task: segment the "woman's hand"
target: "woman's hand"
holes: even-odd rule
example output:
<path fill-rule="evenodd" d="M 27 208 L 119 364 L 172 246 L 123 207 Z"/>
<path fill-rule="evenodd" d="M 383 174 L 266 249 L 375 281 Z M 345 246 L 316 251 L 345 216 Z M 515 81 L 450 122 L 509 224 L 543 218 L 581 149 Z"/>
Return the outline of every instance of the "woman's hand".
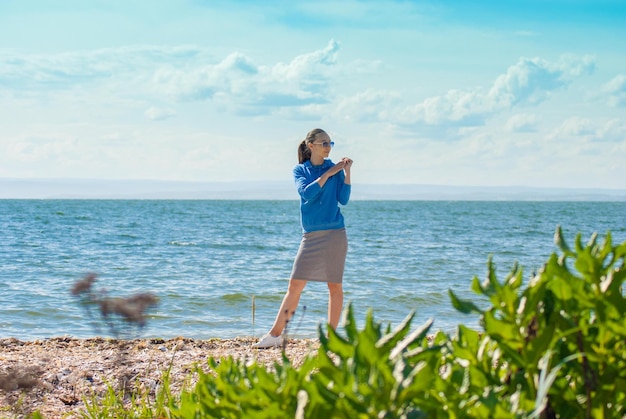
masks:
<path fill-rule="evenodd" d="M 351 174 L 350 170 L 353 163 L 353 160 L 347 157 L 343 157 L 341 161 L 342 163 L 343 161 L 343 168 L 345 172 L 345 176 L 344 183 L 348 185 L 352 184 L 351 183 Z"/>

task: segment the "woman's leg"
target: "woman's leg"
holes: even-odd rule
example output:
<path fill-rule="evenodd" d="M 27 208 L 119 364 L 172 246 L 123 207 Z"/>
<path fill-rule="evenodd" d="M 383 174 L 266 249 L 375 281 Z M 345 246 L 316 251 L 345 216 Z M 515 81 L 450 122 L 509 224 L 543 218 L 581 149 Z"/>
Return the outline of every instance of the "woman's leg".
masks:
<path fill-rule="evenodd" d="M 301 294 L 307 282 L 304 280 L 291 279 L 286 293 L 281 304 L 280 308 L 270 333 L 273 336 L 280 336 L 287 323 L 292 317 L 295 312 L 298 305 Z"/>
<path fill-rule="evenodd" d="M 328 316 L 328 321 L 330 325 L 334 330 L 337 328 L 341 315 L 343 304 L 343 291 L 341 283 L 332 283 L 328 282 L 329 293 Z"/>

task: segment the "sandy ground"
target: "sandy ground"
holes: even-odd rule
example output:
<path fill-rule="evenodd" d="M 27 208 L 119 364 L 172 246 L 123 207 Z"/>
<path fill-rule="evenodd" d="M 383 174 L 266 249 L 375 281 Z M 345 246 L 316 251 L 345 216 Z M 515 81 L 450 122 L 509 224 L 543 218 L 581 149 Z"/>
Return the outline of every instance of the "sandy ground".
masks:
<path fill-rule="evenodd" d="M 102 338 L 82 339 L 60 337 L 50 339 L 31 341 L 22 341 L 12 338 L 0 339 L 0 418 L 28 417 L 31 412 L 39 411 L 45 418 L 80 417 L 79 412 L 85 408 L 84 400 L 105 395 L 109 385 L 120 388 L 147 390 L 153 394 L 160 384 L 164 371 L 171 367 L 170 386 L 174 394 L 192 374 L 195 365 L 201 366 L 206 372 L 208 357 L 232 357 L 238 359 L 254 360 L 270 367 L 281 358 L 281 348 L 275 348 L 258 350 L 251 346 L 257 339 L 251 338 L 196 340 L 183 338 L 118 340 Z M 317 350 L 319 343 L 315 340 L 289 340 L 286 349 L 286 355 L 294 365 L 299 365 L 307 354 Z"/>

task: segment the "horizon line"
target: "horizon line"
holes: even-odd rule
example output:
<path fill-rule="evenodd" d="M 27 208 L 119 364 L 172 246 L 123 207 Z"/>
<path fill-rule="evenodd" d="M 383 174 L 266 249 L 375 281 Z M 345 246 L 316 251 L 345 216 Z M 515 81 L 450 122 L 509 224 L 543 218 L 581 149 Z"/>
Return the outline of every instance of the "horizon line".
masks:
<path fill-rule="evenodd" d="M 0 199 L 118 199 L 193 200 L 210 199 L 235 200 L 297 200 L 298 196 L 291 181 L 264 180 L 244 181 L 196 181 L 141 179 L 12 178 L 0 178 Z M 514 185 L 507 186 L 495 185 L 448 185 L 405 183 L 391 184 L 353 183 L 352 200 L 430 200 L 497 201 L 626 201 L 626 189 L 618 189 L 583 187 L 579 188 L 546 186 L 546 187 Z"/>

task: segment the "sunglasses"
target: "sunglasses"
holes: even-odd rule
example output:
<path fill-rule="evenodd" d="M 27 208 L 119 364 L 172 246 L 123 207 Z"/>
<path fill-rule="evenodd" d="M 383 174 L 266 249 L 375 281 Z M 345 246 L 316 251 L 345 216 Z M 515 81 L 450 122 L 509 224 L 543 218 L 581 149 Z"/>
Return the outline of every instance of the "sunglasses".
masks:
<path fill-rule="evenodd" d="M 325 142 L 317 143 L 311 143 L 313 144 L 320 145 L 324 148 L 334 147 L 335 143 L 333 141 L 327 142 L 329 141 L 323 141 Z"/>

